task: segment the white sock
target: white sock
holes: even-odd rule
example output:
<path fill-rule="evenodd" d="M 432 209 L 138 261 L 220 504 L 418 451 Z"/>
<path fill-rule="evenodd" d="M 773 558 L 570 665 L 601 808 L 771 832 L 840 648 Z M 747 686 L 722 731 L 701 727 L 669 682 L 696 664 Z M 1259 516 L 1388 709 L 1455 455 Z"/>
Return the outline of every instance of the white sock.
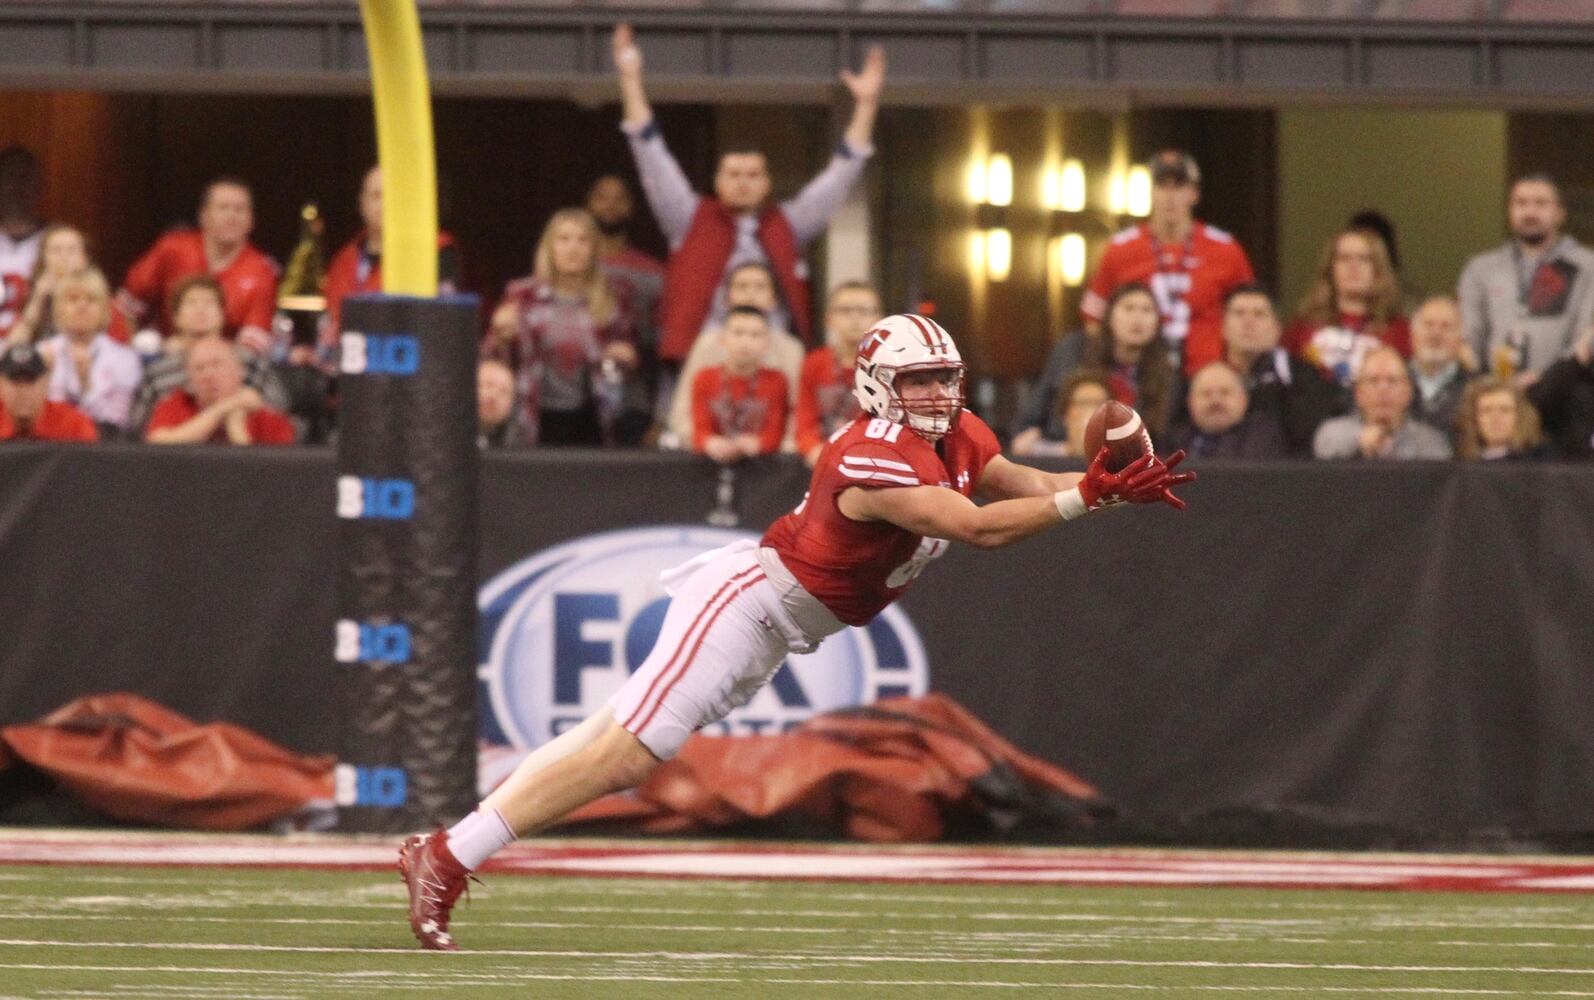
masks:
<path fill-rule="evenodd" d="M 498 810 L 483 806 L 469 814 L 448 830 L 448 847 L 460 863 L 468 870 L 476 869 L 495 853 L 512 843 L 516 838 L 514 832 Z"/>

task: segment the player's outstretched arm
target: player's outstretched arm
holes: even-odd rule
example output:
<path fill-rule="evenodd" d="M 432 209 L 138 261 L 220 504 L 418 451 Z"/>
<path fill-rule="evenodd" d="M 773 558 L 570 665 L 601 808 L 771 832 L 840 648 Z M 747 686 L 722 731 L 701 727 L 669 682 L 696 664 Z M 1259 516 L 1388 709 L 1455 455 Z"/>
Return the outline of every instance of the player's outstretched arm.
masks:
<path fill-rule="evenodd" d="M 1063 516 L 1050 496 L 1014 499 L 978 506 L 956 491 L 938 485 L 882 489 L 848 488 L 838 498 L 839 509 L 845 516 L 858 521 L 885 521 L 916 534 L 963 542 L 983 548 L 997 548 L 1024 539 L 1061 523 Z"/>
<path fill-rule="evenodd" d="M 977 486 L 978 495 L 993 500 L 1053 495 L 1076 489 L 1090 509 L 1118 502 L 1164 502 L 1181 510 L 1185 505 L 1171 490 L 1196 478 L 1193 472 L 1173 472 L 1186 456 L 1182 450 L 1164 459 L 1150 453 L 1117 474 L 1107 472 L 1105 465 L 1106 453 L 1105 448 L 1092 462 L 1085 473 L 1050 473 L 997 456 L 987 463 Z M 1141 497 L 1114 496 L 1118 481 L 1130 478 L 1142 467 L 1149 471 L 1160 469 L 1167 474 L 1167 481 L 1158 492 Z"/>
<path fill-rule="evenodd" d="M 1183 452 L 1176 453 L 1166 462 L 1148 453 L 1117 473 L 1106 472 L 1104 464 L 1107 453 L 1105 447 L 1074 485 L 1049 495 L 1019 497 L 979 506 L 949 488 L 924 486 L 880 489 L 848 488 L 838 498 L 839 509 L 846 517 L 862 521 L 886 521 L 916 534 L 962 541 L 983 548 L 997 548 L 1027 538 L 1057 524 L 1112 504 L 1164 502 L 1181 509 L 1184 505 L 1172 492 L 1172 487 L 1194 479 L 1193 473 L 1176 473 L 1171 470 L 1183 460 Z"/>
<path fill-rule="evenodd" d="M 1084 478 L 1082 473 L 1049 473 L 1033 467 L 1012 461 L 998 454 L 986 464 L 981 474 L 977 489 L 978 495 L 989 500 L 1001 500 L 1025 497 L 1046 496 L 1075 487 Z"/>

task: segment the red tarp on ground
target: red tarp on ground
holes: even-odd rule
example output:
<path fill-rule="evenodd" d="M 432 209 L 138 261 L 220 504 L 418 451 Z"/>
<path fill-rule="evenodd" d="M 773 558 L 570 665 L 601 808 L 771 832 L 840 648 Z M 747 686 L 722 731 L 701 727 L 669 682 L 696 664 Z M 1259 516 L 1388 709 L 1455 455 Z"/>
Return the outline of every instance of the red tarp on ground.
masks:
<path fill-rule="evenodd" d="M 241 727 L 225 723 L 198 724 L 176 712 L 130 693 L 90 695 L 73 701 L 35 723 L 0 727 L 0 768 L 19 760 L 44 772 L 86 804 L 114 819 L 167 827 L 214 830 L 254 829 L 297 811 L 311 801 L 332 799 L 334 758 L 297 755 Z"/>
<path fill-rule="evenodd" d="M 930 841 L 941 837 L 950 823 L 984 816 L 987 829 L 1003 830 L 1025 821 L 1055 828 L 1087 826 L 1113 811 L 1093 786 L 1060 768 L 1019 751 L 948 697 L 886 699 L 870 707 L 820 714 L 785 734 L 742 737 L 692 737 L 675 759 L 659 767 L 647 781 L 632 792 L 606 797 L 576 812 L 564 827 L 592 824 L 650 833 L 701 832 L 784 814 L 824 826 L 847 838 L 880 842 Z"/>
<path fill-rule="evenodd" d="M 693 738 L 637 790 L 597 801 L 576 813 L 566 825 L 592 825 L 649 833 L 700 832 L 779 817 L 792 818 L 855 839 L 881 842 L 930 841 L 962 821 L 981 819 L 984 829 L 1004 830 L 1024 821 L 1054 828 L 1087 825 L 1112 811 L 1092 786 L 1060 768 L 1022 753 L 948 698 L 932 695 L 823 714 L 782 735 Z M 200 724 L 132 694 L 103 694 L 77 699 L 36 723 L 0 728 L 0 768 L 19 761 L 45 772 L 85 803 L 115 819 L 161 826 L 215 830 L 255 829 L 333 795 L 333 758 L 296 755 L 240 727 L 224 723 Z"/>

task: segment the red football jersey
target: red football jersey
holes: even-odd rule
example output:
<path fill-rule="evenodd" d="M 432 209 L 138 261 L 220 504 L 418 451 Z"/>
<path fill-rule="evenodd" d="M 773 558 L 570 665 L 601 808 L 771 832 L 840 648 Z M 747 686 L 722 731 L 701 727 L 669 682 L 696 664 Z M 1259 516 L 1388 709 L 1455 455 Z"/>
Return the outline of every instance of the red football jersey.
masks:
<path fill-rule="evenodd" d="M 201 233 L 197 230 L 179 230 L 164 234 L 129 270 L 117 298 L 123 308 L 135 314 L 145 324 L 155 319 L 163 333 L 171 333 L 170 293 L 181 280 L 192 275 L 210 273 Z M 252 327 L 269 334 L 276 309 L 278 270 L 275 262 L 252 244 L 247 243 L 227 266 L 211 274 L 223 287 L 225 311 L 225 336 L 236 339 L 241 329 Z M 147 314 L 151 306 L 159 310 L 155 318 Z"/>
<path fill-rule="evenodd" d="M 782 372 L 762 367 L 751 378 L 732 376 L 721 366 L 699 371 L 692 388 L 693 426 L 693 449 L 702 452 L 709 437 L 754 434 L 760 438 L 760 452 L 766 454 L 778 451 L 785 433 L 788 393 L 786 377 Z"/>
<path fill-rule="evenodd" d="M 827 345 L 810 352 L 801 368 L 795 414 L 795 439 L 798 452 L 804 455 L 849 421 L 859 415 L 860 407 L 854 394 L 854 369 L 852 365 L 841 366 L 834 348 Z"/>
<path fill-rule="evenodd" d="M 980 418 L 965 410 L 954 429 L 936 447 L 904 425 L 862 415 L 841 429 L 824 448 L 813 470 L 809 491 L 797 509 L 774 522 L 761 543 L 774 549 L 801 585 L 846 624 L 865 625 L 905 591 L 929 561 L 945 553 L 948 541 L 918 535 L 886 522 L 853 521 L 839 511 L 838 496 L 849 487 L 886 488 L 928 485 L 953 489 L 971 497 L 987 463 L 1001 451 L 996 436 Z"/>
<path fill-rule="evenodd" d="M 1256 280 L 1246 253 L 1229 233 L 1197 221 L 1183 244 L 1159 244 L 1145 224 L 1122 231 L 1111 240 L 1082 303 L 1081 312 L 1087 321 L 1102 322 L 1112 291 L 1130 282 L 1147 283 L 1157 301 L 1163 322 L 1163 334 L 1172 346 L 1182 346 L 1186 375 L 1223 356 L 1222 321 L 1225 294 L 1236 285 Z"/>

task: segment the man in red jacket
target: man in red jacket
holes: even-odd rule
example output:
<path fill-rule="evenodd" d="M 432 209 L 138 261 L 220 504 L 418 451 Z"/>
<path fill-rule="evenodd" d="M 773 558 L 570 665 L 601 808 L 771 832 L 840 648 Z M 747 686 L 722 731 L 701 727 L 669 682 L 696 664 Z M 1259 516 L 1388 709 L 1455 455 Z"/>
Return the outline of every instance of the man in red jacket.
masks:
<path fill-rule="evenodd" d="M 236 178 L 220 178 L 207 185 L 201 199 L 197 229 L 178 229 L 163 234 L 129 270 L 115 301 L 134 330 L 156 325 L 166 335 L 173 331 L 169 295 L 182 280 L 196 274 L 209 274 L 221 284 L 225 294 L 225 335 L 258 354 L 268 355 L 274 346 L 271 331 L 276 310 L 278 264 L 248 240 L 255 224 L 250 187 Z"/>
<path fill-rule="evenodd" d="M 726 308 L 717 294 L 732 267 L 749 262 L 767 263 L 775 275 L 788 322 L 776 322 L 806 340 L 811 328 L 804 250 L 822 231 L 853 188 L 873 150 L 871 138 L 886 70 L 885 52 L 876 46 L 868 51 L 861 72 L 842 71 L 841 79 L 855 97 L 852 118 L 829 165 L 792 198 L 777 205 L 769 204 L 770 180 L 765 154 L 754 150 L 729 150 L 722 155 L 715 177 L 713 197 L 696 193 L 665 144 L 642 86 L 643 57 L 628 24 L 616 27 L 612 42 L 622 101 L 622 131 L 627 135 L 647 199 L 671 247 L 660 314 L 660 361 L 678 368 L 704 324 L 721 322 Z"/>

